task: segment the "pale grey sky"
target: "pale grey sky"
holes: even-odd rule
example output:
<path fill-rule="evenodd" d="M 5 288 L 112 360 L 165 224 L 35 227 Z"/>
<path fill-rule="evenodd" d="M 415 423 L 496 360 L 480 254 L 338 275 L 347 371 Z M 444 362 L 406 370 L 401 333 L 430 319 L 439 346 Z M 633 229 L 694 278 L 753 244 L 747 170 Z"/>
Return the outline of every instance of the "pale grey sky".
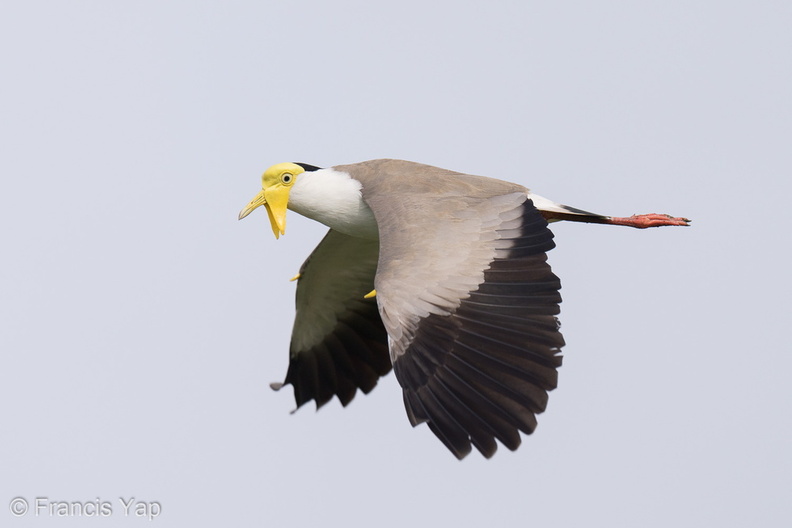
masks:
<path fill-rule="evenodd" d="M 786 526 L 792 516 L 792 416 L 788 202 L 792 169 L 792 3 L 781 2 L 653 2 L 134 2 L 7 2 L 0 12 L 0 160 L 3 257 L 0 263 L 0 439 L 0 526 L 132 526 L 148 521 L 126 518 L 119 498 L 161 503 L 155 526 L 459 526 L 613 527 Z M 460 464 L 425 427 L 410 428 L 396 380 L 389 374 L 369 396 L 358 395 L 345 410 L 334 400 L 317 413 L 308 405 L 293 416 L 291 388 L 274 394 L 267 385 L 285 375 L 296 270 L 324 233 L 324 227 L 290 213 L 287 234 L 276 242 L 261 211 L 238 223 L 237 213 L 259 189 L 259 174 L 270 164 L 292 160 L 327 166 L 381 157 L 401 158 L 518 182 L 556 201 L 614 216 L 657 211 L 690 217 L 694 227 L 642 231 L 604 226 L 556 224 L 551 263 L 563 282 L 562 326 L 567 343 L 560 382 L 536 431 L 515 454 L 503 449 L 489 462 L 474 453 Z M 36 514 L 35 497 L 56 501 L 109 501 L 113 514 L 95 521 Z M 10 502 L 20 496 L 31 504 L 26 516 L 13 516 Z"/>

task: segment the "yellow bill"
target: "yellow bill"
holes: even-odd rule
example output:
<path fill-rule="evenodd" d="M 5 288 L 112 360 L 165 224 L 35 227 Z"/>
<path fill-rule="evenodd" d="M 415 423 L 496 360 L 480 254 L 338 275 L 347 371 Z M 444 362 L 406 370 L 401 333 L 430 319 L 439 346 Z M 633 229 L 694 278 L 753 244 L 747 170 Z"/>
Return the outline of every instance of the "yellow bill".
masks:
<path fill-rule="evenodd" d="M 273 232 L 277 240 L 281 234 L 285 234 L 287 204 L 289 195 L 289 189 L 279 186 L 275 186 L 263 190 L 257 194 L 255 198 L 239 213 L 239 219 L 245 218 L 254 210 L 262 205 L 266 208 Z"/>

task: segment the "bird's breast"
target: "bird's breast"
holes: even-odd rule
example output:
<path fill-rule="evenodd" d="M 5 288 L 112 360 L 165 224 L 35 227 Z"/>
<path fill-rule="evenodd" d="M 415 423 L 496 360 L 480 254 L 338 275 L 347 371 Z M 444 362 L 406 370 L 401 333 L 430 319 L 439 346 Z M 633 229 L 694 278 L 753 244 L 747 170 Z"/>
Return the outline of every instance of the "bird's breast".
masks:
<path fill-rule="evenodd" d="M 372 211 L 362 198 L 360 182 L 354 179 L 347 173 L 329 169 L 322 170 L 306 172 L 299 175 L 290 193 L 288 208 L 302 215 L 322 223 L 331 228 L 348 235 L 368 239 L 379 239 L 377 223 Z"/>

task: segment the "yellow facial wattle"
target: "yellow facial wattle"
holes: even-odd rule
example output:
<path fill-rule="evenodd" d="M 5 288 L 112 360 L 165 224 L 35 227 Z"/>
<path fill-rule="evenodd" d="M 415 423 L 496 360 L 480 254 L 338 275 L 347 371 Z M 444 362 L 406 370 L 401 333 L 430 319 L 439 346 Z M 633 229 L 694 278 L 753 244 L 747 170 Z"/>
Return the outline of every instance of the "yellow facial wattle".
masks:
<path fill-rule="evenodd" d="M 268 168 L 262 176 L 262 189 L 239 214 L 240 220 L 262 205 L 266 208 L 273 232 L 276 238 L 285 233 L 286 217 L 290 190 L 298 175 L 305 171 L 302 167 L 293 163 L 281 163 Z"/>

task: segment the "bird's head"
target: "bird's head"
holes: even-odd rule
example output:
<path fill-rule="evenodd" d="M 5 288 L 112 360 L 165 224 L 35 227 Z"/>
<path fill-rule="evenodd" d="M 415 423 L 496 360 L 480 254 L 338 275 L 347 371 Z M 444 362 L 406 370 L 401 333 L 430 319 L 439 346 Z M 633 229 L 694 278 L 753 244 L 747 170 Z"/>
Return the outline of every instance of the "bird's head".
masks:
<path fill-rule="evenodd" d="M 240 221 L 261 205 L 265 205 L 274 234 L 276 238 L 285 233 L 286 214 L 290 191 L 299 174 L 305 172 L 305 168 L 295 163 L 286 162 L 274 165 L 267 169 L 262 176 L 262 189 L 246 207 L 239 214 Z"/>

